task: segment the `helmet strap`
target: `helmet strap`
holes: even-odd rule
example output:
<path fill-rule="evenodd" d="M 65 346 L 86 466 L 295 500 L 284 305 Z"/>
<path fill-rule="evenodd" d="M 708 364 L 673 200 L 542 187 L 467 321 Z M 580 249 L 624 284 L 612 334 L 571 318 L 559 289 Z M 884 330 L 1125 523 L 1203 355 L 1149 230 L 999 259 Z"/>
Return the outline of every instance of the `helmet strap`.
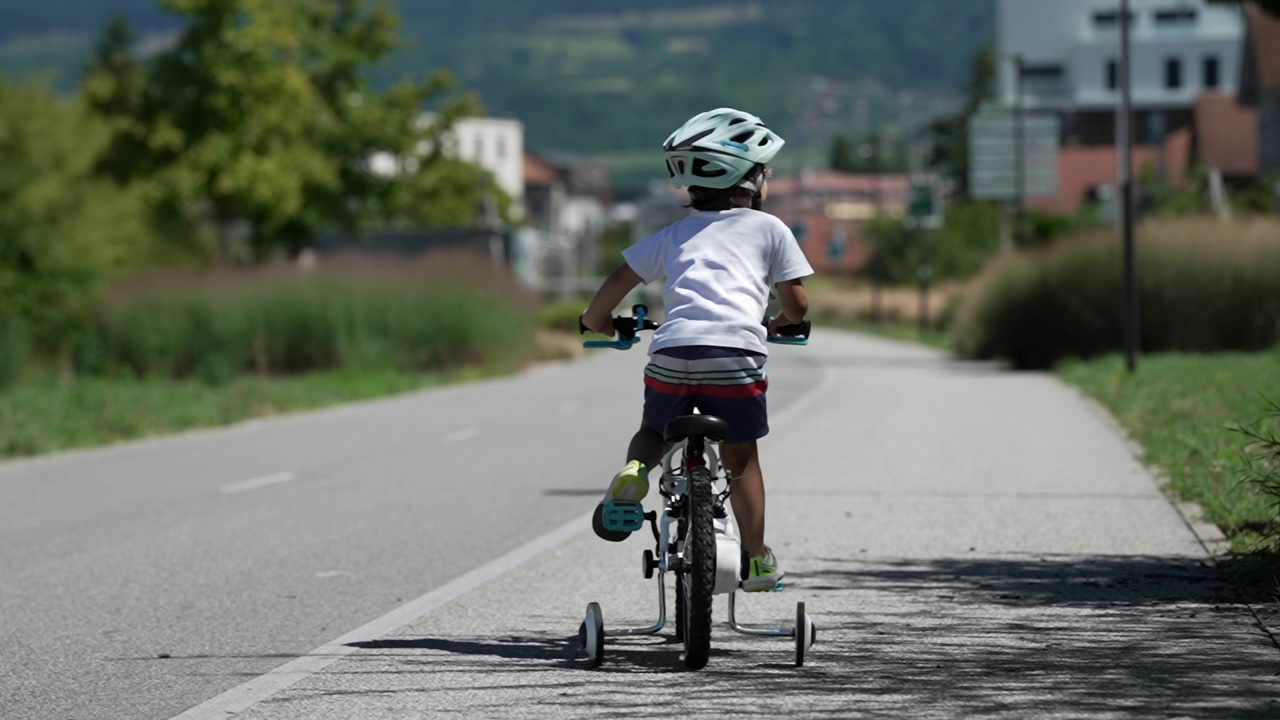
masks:
<path fill-rule="evenodd" d="M 754 191 L 751 203 L 751 209 L 758 211 L 762 210 L 763 198 L 760 190 Z"/>

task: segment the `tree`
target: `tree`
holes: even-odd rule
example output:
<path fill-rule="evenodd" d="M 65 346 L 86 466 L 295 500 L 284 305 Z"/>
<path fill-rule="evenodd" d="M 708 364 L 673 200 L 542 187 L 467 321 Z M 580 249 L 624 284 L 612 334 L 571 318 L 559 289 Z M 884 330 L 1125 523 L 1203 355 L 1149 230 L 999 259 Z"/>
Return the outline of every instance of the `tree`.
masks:
<path fill-rule="evenodd" d="M 855 141 L 842 134 L 836 136 L 833 141 L 830 161 L 832 169 L 853 173 L 899 173 L 908 171 L 910 162 L 907 138 L 899 137 L 892 142 L 887 141 L 880 131 L 871 131 L 860 141 Z"/>
<path fill-rule="evenodd" d="M 830 161 L 830 168 L 845 172 L 857 172 L 859 163 L 853 143 L 847 135 L 839 134 L 833 139 Z"/>
<path fill-rule="evenodd" d="M 0 80 L 0 183 L 0 326 L 16 321 L 28 328 L 38 348 L 49 353 L 65 349 L 94 306 L 100 285 L 114 271 L 139 262 L 149 254 L 153 238 L 141 199 L 135 190 L 121 188 L 95 175 L 94 160 L 110 131 L 77 102 L 57 98 L 52 89 L 40 83 L 12 84 Z"/>
<path fill-rule="evenodd" d="M 197 216 L 215 226 L 223 253 L 227 251 L 236 225 L 247 224 L 254 256 L 261 258 L 280 250 L 295 252 L 312 242 L 319 229 L 336 226 L 356 233 L 365 223 L 391 221 L 402 210 L 435 201 L 456 202 L 462 184 L 474 194 L 468 205 L 474 209 L 487 187 L 469 171 L 461 182 L 459 167 L 443 158 L 441 137 L 455 119 L 479 110 L 473 96 L 447 98 L 455 83 L 442 71 L 423 81 L 406 79 L 383 93 L 373 89 L 366 69 L 383 60 L 396 48 L 398 19 L 387 3 L 353 0 L 162 0 L 163 7 L 188 19 L 175 45 L 144 64 L 129 53 L 130 35 L 114 22 L 104 36 L 84 87 L 94 107 L 113 122 L 114 138 L 100 166 L 119 182 L 154 181 L 163 194 L 156 204 L 176 220 Z M 405 176 L 383 177 L 370 172 L 366 159 L 379 150 L 405 157 L 423 153 Z M 425 106 L 439 105 L 434 122 L 421 122 Z M 451 191 L 433 198 L 431 192 L 443 185 Z"/>
<path fill-rule="evenodd" d="M 969 136 L 971 120 L 985 102 L 995 94 L 998 74 L 996 50 L 988 45 L 979 49 L 972 58 L 970 79 L 965 90 L 965 105 L 958 113 L 941 119 L 930 126 L 929 131 L 933 138 L 934 147 L 930 159 L 930 164 L 951 178 L 956 184 L 958 196 L 969 197 Z"/>

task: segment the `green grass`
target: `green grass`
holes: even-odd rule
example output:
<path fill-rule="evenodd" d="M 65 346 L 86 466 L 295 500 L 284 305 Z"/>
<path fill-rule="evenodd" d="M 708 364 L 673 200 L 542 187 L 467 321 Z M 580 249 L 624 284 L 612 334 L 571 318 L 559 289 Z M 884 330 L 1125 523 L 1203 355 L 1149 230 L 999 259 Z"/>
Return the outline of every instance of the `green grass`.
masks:
<path fill-rule="evenodd" d="M 1136 375 L 1126 374 L 1121 357 L 1111 356 L 1091 362 L 1072 361 L 1061 366 L 1060 375 L 1102 402 L 1145 450 L 1145 461 L 1161 469 L 1168 477 L 1173 495 L 1200 503 L 1206 519 L 1219 525 L 1230 538 L 1233 553 L 1254 555 L 1239 566 L 1248 568 L 1250 582 L 1265 582 L 1274 588 L 1279 568 L 1258 531 L 1277 519 L 1276 497 L 1266 495 L 1241 479 L 1246 475 L 1245 437 L 1232 429 L 1240 425 L 1254 425 L 1269 414 L 1268 399 L 1280 401 L 1280 351 L 1260 353 L 1208 355 L 1164 354 L 1141 358 Z"/>
<path fill-rule="evenodd" d="M 464 369 L 432 374 L 409 374 L 393 372 L 326 372 L 281 378 L 241 378 L 217 387 L 196 381 L 99 379 L 84 379 L 66 384 L 49 375 L 37 377 L 0 396 L 0 457 L 19 457 L 81 447 L 96 446 L 196 428 L 229 424 L 238 421 L 429 388 L 444 384 L 500 374 L 497 370 Z"/>

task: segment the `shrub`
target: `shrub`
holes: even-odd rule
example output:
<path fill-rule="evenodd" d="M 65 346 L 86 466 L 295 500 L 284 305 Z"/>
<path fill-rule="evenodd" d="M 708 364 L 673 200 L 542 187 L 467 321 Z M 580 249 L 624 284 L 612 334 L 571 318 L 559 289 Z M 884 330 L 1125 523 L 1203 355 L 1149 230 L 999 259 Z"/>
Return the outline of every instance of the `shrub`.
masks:
<path fill-rule="evenodd" d="M 1236 429 L 1246 437 L 1244 452 L 1246 468 L 1243 478 L 1246 483 L 1270 501 L 1274 514 L 1273 518 L 1260 530 L 1264 548 L 1272 551 L 1280 550 L 1280 429 L 1280 404 L 1271 401 L 1269 417 L 1250 426 L 1241 426 Z"/>
<path fill-rule="evenodd" d="M 1142 229 L 1138 250 L 1139 300 L 1141 311 L 1140 345 L 1143 351 L 1179 350 L 1200 352 L 1265 349 L 1280 342 L 1280 238 L 1280 223 L 1269 220 L 1251 220 L 1229 223 L 1198 219 L 1154 222 Z M 1067 357 L 1090 357 L 1122 349 L 1123 284 L 1121 247 L 1114 231 L 1098 229 L 1067 237 L 1043 251 L 1024 253 L 992 262 L 971 288 L 958 315 L 954 336 L 957 353 L 983 359 L 1004 358 L 1021 368 L 1046 368 Z"/>
<path fill-rule="evenodd" d="M 539 322 L 540 326 L 547 329 L 576 334 L 579 332 L 579 319 L 587 304 L 586 300 L 580 301 L 564 301 L 544 306 L 539 312 Z"/>
<path fill-rule="evenodd" d="M 25 368 L 29 352 L 29 339 L 22 325 L 14 318 L 0 315 L 0 392 L 16 384 Z"/>

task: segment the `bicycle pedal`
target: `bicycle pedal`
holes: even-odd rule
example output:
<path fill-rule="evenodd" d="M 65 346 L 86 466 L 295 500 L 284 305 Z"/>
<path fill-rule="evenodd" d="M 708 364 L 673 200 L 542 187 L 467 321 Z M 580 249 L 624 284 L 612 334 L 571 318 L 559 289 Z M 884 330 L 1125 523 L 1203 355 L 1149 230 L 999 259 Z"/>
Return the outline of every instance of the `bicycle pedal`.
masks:
<path fill-rule="evenodd" d="M 612 532 L 636 532 L 643 528 L 645 520 L 645 514 L 641 502 L 633 500 L 613 500 L 604 503 L 602 509 L 602 524 L 605 529 Z"/>

